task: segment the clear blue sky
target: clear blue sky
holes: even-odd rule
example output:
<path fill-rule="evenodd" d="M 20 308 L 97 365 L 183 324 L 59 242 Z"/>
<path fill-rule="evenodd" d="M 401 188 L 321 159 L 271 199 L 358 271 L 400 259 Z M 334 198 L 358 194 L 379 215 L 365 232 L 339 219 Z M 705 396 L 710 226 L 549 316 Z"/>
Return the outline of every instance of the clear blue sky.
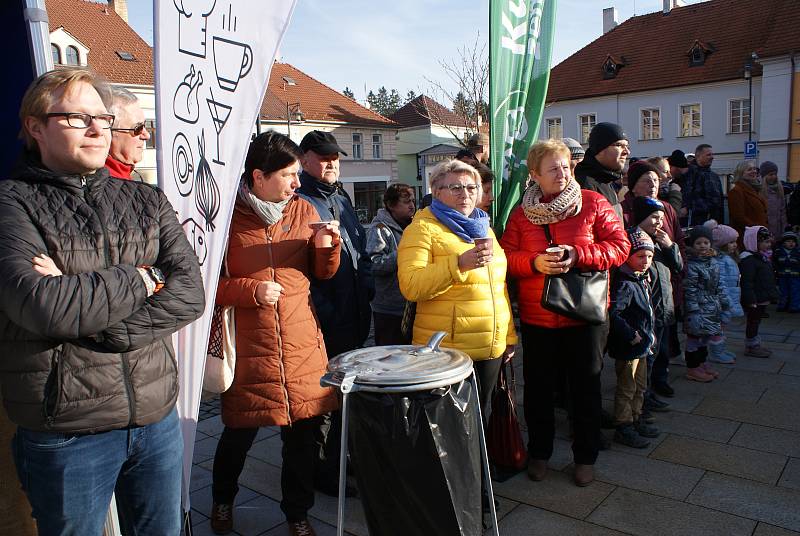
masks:
<path fill-rule="evenodd" d="M 403 96 L 409 90 L 428 93 L 430 86 L 425 77 L 447 83 L 436 60 L 458 59 L 458 49 L 473 42 L 479 33 L 484 42 L 488 36 L 488 0 L 406 0 L 402 2 L 377 2 L 370 0 L 299 0 L 288 31 L 281 48 L 281 60 L 290 63 L 338 91 L 350 86 L 359 101 L 365 98 L 364 88 L 376 89 L 382 86 L 397 89 Z M 662 0 L 559 0 L 557 16 L 553 65 L 558 63 L 598 37 L 602 31 L 602 9 L 616 6 L 620 23 L 634 14 L 640 15 L 662 9 Z M 128 0 L 130 24 L 150 44 L 153 40 L 152 2 L 143 0 Z M 686 0 L 684 4 L 693 4 L 705 0 Z"/>

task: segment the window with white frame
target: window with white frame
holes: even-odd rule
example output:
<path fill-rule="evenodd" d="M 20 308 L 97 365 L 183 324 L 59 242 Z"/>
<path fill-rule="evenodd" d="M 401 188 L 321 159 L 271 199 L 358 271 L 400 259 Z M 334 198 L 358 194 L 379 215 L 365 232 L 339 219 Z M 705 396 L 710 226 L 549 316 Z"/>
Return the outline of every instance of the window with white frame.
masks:
<path fill-rule="evenodd" d="M 546 118 L 547 134 L 548 138 L 553 139 L 559 139 L 563 138 L 563 133 L 562 122 L 561 117 L 557 117 L 553 118 Z"/>
<path fill-rule="evenodd" d="M 746 133 L 750 132 L 750 126 L 751 122 L 750 117 L 750 101 L 747 99 L 736 99 L 729 101 L 729 133 Z"/>
<path fill-rule="evenodd" d="M 352 158 L 358 160 L 363 159 L 362 144 L 362 133 L 352 133 Z"/>
<path fill-rule="evenodd" d="M 640 140 L 650 140 L 661 139 L 660 108 L 646 108 L 640 110 L 641 120 L 640 122 L 641 132 Z"/>
<path fill-rule="evenodd" d="M 578 116 L 579 135 L 580 137 L 579 142 L 582 144 L 588 144 L 589 140 L 589 135 L 592 129 L 597 123 L 596 114 L 582 114 Z"/>
<path fill-rule="evenodd" d="M 382 134 L 372 134 L 372 159 L 380 159 L 383 157 L 382 144 Z"/>
<path fill-rule="evenodd" d="M 680 137 L 698 136 L 702 135 L 701 105 L 698 102 L 693 104 L 680 105 Z"/>
<path fill-rule="evenodd" d="M 51 52 L 54 65 L 58 65 L 62 63 L 61 52 L 59 46 L 55 44 L 51 44 Z"/>
<path fill-rule="evenodd" d="M 78 49 L 74 46 L 69 45 L 66 49 L 66 64 L 72 66 L 76 66 L 80 65 Z"/>

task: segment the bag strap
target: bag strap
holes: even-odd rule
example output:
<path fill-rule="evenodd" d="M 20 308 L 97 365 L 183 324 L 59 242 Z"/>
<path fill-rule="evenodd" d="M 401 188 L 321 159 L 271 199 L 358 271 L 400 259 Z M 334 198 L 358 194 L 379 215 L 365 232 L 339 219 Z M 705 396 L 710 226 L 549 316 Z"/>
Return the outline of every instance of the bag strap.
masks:
<path fill-rule="evenodd" d="M 549 224 L 543 224 L 542 227 L 544 231 L 545 236 L 548 242 L 548 246 L 550 247 L 555 246 L 552 237 L 549 226 Z"/>

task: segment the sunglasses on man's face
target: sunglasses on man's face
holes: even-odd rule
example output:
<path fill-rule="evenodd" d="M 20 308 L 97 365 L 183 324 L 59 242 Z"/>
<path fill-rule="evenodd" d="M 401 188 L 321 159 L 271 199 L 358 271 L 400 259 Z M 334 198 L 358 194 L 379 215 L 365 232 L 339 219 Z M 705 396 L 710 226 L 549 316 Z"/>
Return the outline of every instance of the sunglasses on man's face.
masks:
<path fill-rule="evenodd" d="M 146 126 L 144 122 L 136 123 L 132 128 L 111 128 L 112 132 L 129 132 L 133 136 L 137 136 L 141 135 L 144 130 L 145 130 Z"/>

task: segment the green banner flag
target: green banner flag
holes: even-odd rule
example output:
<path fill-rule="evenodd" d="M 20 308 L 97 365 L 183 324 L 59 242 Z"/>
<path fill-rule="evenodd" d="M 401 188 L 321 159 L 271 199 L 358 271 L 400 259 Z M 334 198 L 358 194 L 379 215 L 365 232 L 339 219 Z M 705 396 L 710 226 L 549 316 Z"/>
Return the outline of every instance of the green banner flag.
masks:
<path fill-rule="evenodd" d="M 548 87 L 557 0 L 492 0 L 490 4 L 490 129 L 491 162 L 494 174 L 499 180 L 494 181 L 493 223 L 497 232 L 501 233 L 513 208 L 517 205 L 528 177 L 526 158 L 529 147 L 537 137 Z"/>

